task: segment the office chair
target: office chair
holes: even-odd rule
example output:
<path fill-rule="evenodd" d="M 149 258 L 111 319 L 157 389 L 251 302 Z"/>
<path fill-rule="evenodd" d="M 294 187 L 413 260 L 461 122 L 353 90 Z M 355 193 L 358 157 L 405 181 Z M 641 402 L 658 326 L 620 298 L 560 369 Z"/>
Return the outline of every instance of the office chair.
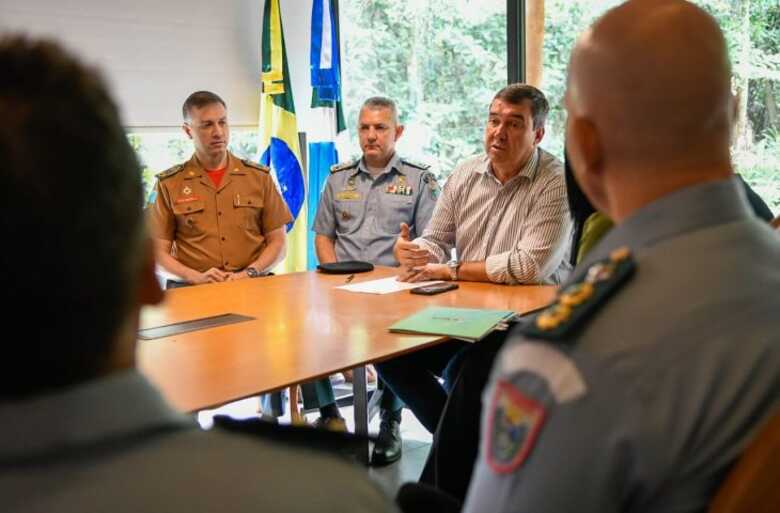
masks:
<path fill-rule="evenodd" d="M 778 411 L 760 430 L 728 475 L 716 494 L 707 513 L 775 513 L 780 510 L 780 488 L 778 479 L 780 475 L 780 411 Z"/>

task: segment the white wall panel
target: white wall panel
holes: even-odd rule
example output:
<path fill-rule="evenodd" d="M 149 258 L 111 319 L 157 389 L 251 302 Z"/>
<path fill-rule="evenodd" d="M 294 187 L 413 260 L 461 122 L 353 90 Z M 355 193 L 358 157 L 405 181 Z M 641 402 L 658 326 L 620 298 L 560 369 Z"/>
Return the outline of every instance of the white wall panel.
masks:
<path fill-rule="evenodd" d="M 0 0 L 0 32 L 21 31 L 31 35 L 53 37 L 63 42 L 88 62 L 98 65 L 104 72 L 120 105 L 125 125 L 129 127 L 175 127 L 181 124 L 180 105 L 190 92 L 200 89 L 214 90 L 228 102 L 231 123 L 235 126 L 257 124 L 259 104 L 260 66 L 260 36 L 263 0 L 108 0 Z M 297 110 L 305 119 L 310 99 L 309 68 L 310 0 L 282 0 L 282 13 Z"/>

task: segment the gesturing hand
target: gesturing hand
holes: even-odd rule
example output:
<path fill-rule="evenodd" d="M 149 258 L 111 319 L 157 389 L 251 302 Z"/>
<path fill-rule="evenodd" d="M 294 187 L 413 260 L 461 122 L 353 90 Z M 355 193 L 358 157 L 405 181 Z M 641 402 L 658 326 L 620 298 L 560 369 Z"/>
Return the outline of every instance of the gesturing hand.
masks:
<path fill-rule="evenodd" d="M 421 267 L 427 264 L 430 258 L 430 254 L 428 250 L 420 248 L 420 246 L 410 241 L 409 226 L 405 223 L 400 224 L 401 231 L 394 247 L 394 252 L 401 266 L 407 268 Z"/>

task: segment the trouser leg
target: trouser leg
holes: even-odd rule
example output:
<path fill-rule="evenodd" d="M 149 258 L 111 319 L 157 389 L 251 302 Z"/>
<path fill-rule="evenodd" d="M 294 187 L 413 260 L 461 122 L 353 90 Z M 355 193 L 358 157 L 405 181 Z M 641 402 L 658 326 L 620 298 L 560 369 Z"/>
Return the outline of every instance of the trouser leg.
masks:
<path fill-rule="evenodd" d="M 318 380 L 302 384 L 301 389 L 303 400 L 304 410 L 313 409 L 325 407 L 325 406 L 335 404 L 335 396 L 329 377 Z"/>
<path fill-rule="evenodd" d="M 432 432 L 436 429 L 439 417 L 446 401 L 446 392 L 438 380 L 450 359 L 467 343 L 458 341 L 451 341 L 383 362 L 375 364 L 378 373 L 392 391 L 410 408 L 426 429 Z"/>
<path fill-rule="evenodd" d="M 285 401 L 282 392 L 271 392 L 273 393 L 261 394 L 261 401 L 263 413 L 276 417 L 281 417 L 284 413 L 285 410 L 284 405 Z"/>
<path fill-rule="evenodd" d="M 460 355 L 461 363 L 435 432 L 430 453 L 422 474 L 420 481 L 435 486 L 464 502 L 479 448 L 482 405 L 482 393 L 489 379 L 494 360 L 507 338 L 507 332 L 495 332 L 485 339 L 468 348 Z"/>
<path fill-rule="evenodd" d="M 385 411 L 394 412 L 398 412 L 403 408 L 404 404 L 401 400 L 387 385 L 380 377 L 378 383 L 378 387 L 382 388 L 383 391 L 380 403 L 380 409 Z"/>

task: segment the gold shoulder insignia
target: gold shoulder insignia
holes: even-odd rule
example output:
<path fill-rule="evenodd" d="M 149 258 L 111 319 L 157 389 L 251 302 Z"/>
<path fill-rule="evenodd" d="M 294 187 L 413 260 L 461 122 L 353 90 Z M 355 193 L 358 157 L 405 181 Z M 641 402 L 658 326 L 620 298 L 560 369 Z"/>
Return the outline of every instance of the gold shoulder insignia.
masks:
<path fill-rule="evenodd" d="M 158 180 L 162 180 L 169 177 L 174 175 L 184 169 L 185 164 L 181 163 L 183 164 L 178 164 L 164 171 L 157 174 L 156 176 Z"/>
<path fill-rule="evenodd" d="M 401 162 L 408 166 L 423 170 L 427 170 L 431 167 L 429 164 L 421 163 L 402 158 Z"/>
<path fill-rule="evenodd" d="M 636 263 L 628 247 L 622 247 L 612 251 L 609 257 L 592 264 L 578 280 L 568 285 L 559 292 L 554 303 L 531 319 L 520 328 L 520 332 L 530 338 L 558 341 L 572 341 L 572 337 L 633 275 L 636 269 Z"/>
<path fill-rule="evenodd" d="M 330 173 L 335 173 L 357 167 L 359 160 L 354 160 L 336 164 L 330 167 Z"/>
<path fill-rule="evenodd" d="M 253 168 L 266 173 L 270 173 L 270 168 L 266 166 L 252 161 L 247 159 L 242 159 L 241 161 L 245 166 Z"/>

